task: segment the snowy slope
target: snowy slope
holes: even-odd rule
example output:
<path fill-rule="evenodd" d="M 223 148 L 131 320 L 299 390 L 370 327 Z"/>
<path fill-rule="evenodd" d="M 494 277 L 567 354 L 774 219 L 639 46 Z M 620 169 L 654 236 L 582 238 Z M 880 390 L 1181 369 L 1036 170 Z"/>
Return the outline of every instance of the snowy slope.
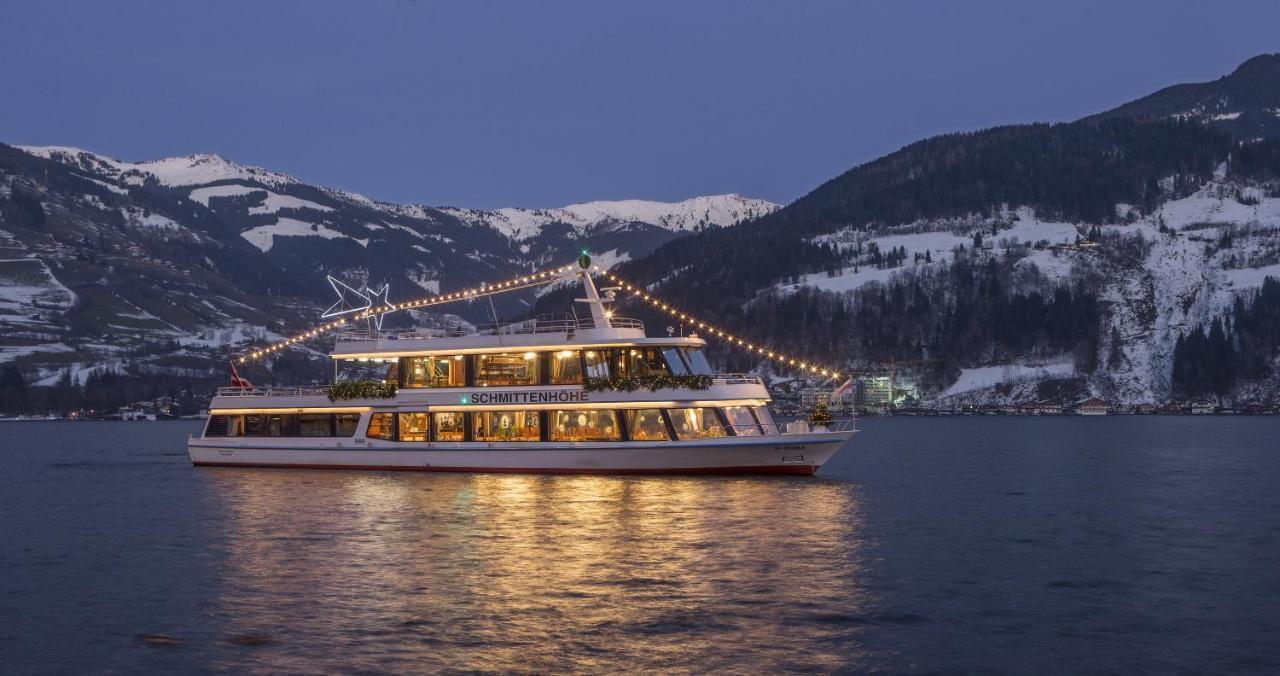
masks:
<path fill-rule="evenodd" d="M 699 227 L 726 226 L 774 211 L 780 206 L 767 201 L 728 194 L 723 195 L 696 197 L 678 202 L 665 202 L 638 200 L 596 201 L 549 209 L 505 208 L 494 211 L 448 208 L 442 210 L 468 223 L 492 227 L 513 240 L 521 241 L 537 237 L 547 224 L 560 223 L 572 226 L 580 232 L 603 224 L 641 222 L 679 232 L 691 231 Z"/>
<path fill-rule="evenodd" d="M 140 185 L 150 178 L 165 186 L 199 185 L 228 180 L 250 180 L 269 185 L 284 185 L 298 183 L 296 179 L 285 175 L 231 162 L 215 154 L 199 154 L 140 162 L 125 162 L 78 148 L 63 146 L 16 146 L 29 154 L 61 162 L 112 178 L 125 185 Z"/>

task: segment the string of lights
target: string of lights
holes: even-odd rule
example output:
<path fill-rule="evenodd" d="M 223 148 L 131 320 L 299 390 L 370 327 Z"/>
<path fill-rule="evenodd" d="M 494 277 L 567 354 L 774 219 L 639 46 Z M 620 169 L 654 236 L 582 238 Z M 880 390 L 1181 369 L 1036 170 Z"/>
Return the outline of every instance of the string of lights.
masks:
<path fill-rule="evenodd" d="M 472 288 L 424 297 L 398 303 L 389 303 L 364 309 L 348 318 L 344 317 L 263 347 L 252 350 L 240 356 L 236 361 L 242 364 L 270 356 L 294 345 L 348 324 L 355 320 L 368 319 L 377 315 L 402 310 L 414 309 L 457 301 L 474 299 L 496 294 L 519 290 L 559 281 L 562 275 L 572 269 L 573 265 L 566 265 L 494 283 L 484 283 Z"/>
<path fill-rule="evenodd" d="M 723 340 L 733 346 L 741 348 L 760 356 L 813 374 L 836 378 L 841 377 L 839 371 L 831 369 L 824 369 L 815 364 L 758 345 L 703 321 L 677 308 L 662 301 L 657 297 L 641 288 L 598 266 L 594 266 L 594 270 L 600 273 L 621 289 L 630 293 L 652 307 Z"/>

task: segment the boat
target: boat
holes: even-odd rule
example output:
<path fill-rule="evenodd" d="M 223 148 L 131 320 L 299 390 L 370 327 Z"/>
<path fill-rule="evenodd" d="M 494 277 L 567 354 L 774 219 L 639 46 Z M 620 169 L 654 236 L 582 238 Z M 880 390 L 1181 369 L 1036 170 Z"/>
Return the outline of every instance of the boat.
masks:
<path fill-rule="evenodd" d="M 350 332 L 337 335 L 331 354 L 336 381 L 329 386 L 256 388 L 233 373 L 233 385 L 216 391 L 203 432 L 187 441 L 189 458 L 195 466 L 584 474 L 815 474 L 856 432 L 852 418 L 814 427 L 803 421 L 776 423 L 769 411 L 770 395 L 757 375 L 714 373 L 705 355 L 706 341 L 696 334 L 648 337 L 641 321 L 613 315 L 613 288 L 601 295 L 584 262 L 581 270 L 567 273 L 567 281 L 581 282 L 590 316 L 544 316 L 478 331 L 448 329 Z M 386 369 L 380 381 L 339 381 L 340 366 Z"/>

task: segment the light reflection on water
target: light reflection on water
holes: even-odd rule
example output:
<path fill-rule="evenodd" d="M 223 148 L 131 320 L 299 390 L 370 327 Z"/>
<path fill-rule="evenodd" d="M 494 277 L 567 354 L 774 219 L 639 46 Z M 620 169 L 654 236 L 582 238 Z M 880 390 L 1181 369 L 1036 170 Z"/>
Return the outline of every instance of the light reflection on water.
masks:
<path fill-rule="evenodd" d="M 861 517 L 854 485 L 820 480 L 555 477 L 512 475 L 400 475 L 217 469 L 205 477 L 223 507 L 224 584 L 213 605 L 224 634 L 248 633 L 270 637 L 272 642 L 249 655 L 227 654 L 225 666 L 263 671 L 459 668 L 503 671 L 626 668 L 741 669 L 744 652 L 752 654 L 750 669 L 829 669 L 856 666 L 858 618 L 868 600 L 858 580 L 862 554 Z"/>

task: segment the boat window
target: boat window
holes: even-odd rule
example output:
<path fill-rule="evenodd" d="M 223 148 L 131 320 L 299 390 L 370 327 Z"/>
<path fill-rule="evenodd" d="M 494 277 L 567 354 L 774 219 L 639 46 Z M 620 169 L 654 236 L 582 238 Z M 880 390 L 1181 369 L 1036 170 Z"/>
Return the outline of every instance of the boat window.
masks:
<path fill-rule="evenodd" d="M 461 387 L 465 385 L 465 363 L 462 355 L 448 355 L 444 356 L 412 357 L 403 358 L 404 383 L 406 388 L 444 387 Z"/>
<path fill-rule="evenodd" d="M 661 350 L 657 348 L 630 348 L 626 351 L 630 365 L 630 374 L 636 376 L 650 376 L 668 373 Z"/>
<path fill-rule="evenodd" d="M 540 441 L 539 415 L 537 411 L 490 411 L 472 413 L 473 420 L 474 440 L 479 441 Z"/>
<path fill-rule="evenodd" d="M 551 384 L 582 384 L 582 364 L 577 351 L 563 350 L 551 354 L 550 365 L 550 372 Z"/>
<path fill-rule="evenodd" d="M 345 437 L 350 437 L 354 435 L 360 419 L 360 414 L 356 413 L 342 413 L 334 415 L 335 423 L 335 432 L 336 436 Z"/>
<path fill-rule="evenodd" d="M 634 441 L 669 441 L 669 434 L 659 409 L 632 409 L 626 411 L 626 422 L 629 433 L 630 439 Z"/>
<path fill-rule="evenodd" d="M 726 432 L 713 408 L 679 408 L 667 410 L 679 439 L 686 440 L 725 436 Z"/>
<path fill-rule="evenodd" d="M 299 436 L 306 437 L 327 437 L 332 435 L 331 428 L 331 416 L 328 414 L 302 414 L 298 416 L 298 426 Z"/>
<path fill-rule="evenodd" d="M 426 442 L 428 438 L 428 414 L 424 412 L 403 412 L 398 414 L 398 437 L 400 441 L 409 442 Z"/>
<path fill-rule="evenodd" d="M 264 420 L 265 416 L 258 414 L 249 414 L 245 416 L 245 436 L 266 436 L 265 431 Z"/>
<path fill-rule="evenodd" d="M 766 435 L 771 435 L 779 433 L 770 412 L 767 406 L 754 406 L 752 410 L 757 420 L 763 429 Z"/>
<path fill-rule="evenodd" d="M 567 410 L 565 411 L 554 411 L 552 415 L 550 437 L 554 441 L 614 441 L 621 440 L 621 431 L 615 410 Z"/>
<path fill-rule="evenodd" d="M 620 350 L 614 349 L 608 351 L 610 365 L 613 376 L 617 377 L 631 375 L 630 361 L 626 349 Z"/>
<path fill-rule="evenodd" d="M 434 436 L 435 441 L 465 441 L 465 421 L 463 412 L 440 412 L 433 414 Z"/>
<path fill-rule="evenodd" d="M 756 421 L 749 408 L 745 406 L 730 406 L 723 409 L 731 430 L 735 435 L 744 436 L 758 436 L 762 434 L 761 430 Z"/>
<path fill-rule="evenodd" d="M 245 421 L 244 416 L 237 415 L 227 416 L 226 436 L 245 436 Z"/>
<path fill-rule="evenodd" d="M 375 413 L 371 415 L 366 437 L 376 439 L 395 440 L 394 421 L 393 414 L 389 413 Z"/>
<path fill-rule="evenodd" d="M 228 416 L 222 415 L 211 415 L 208 419 L 204 435 L 205 438 L 217 436 L 220 437 L 227 436 L 227 420 Z"/>
<path fill-rule="evenodd" d="M 608 351 L 602 350 L 589 350 L 584 353 L 584 360 L 586 371 L 586 377 L 592 379 L 609 377 L 608 358 Z"/>
<path fill-rule="evenodd" d="M 688 363 L 693 374 L 702 375 L 714 375 L 714 371 L 707 360 L 703 350 L 699 348 L 682 348 L 682 351 Z"/>
<path fill-rule="evenodd" d="M 662 348 L 662 353 L 665 359 L 667 367 L 671 373 L 678 375 L 690 375 L 689 367 L 681 356 L 681 349 L 674 347 Z"/>
<path fill-rule="evenodd" d="M 533 352 L 507 353 L 480 355 L 476 356 L 476 385 L 501 386 L 532 385 L 538 384 L 538 366 L 537 353 Z"/>

